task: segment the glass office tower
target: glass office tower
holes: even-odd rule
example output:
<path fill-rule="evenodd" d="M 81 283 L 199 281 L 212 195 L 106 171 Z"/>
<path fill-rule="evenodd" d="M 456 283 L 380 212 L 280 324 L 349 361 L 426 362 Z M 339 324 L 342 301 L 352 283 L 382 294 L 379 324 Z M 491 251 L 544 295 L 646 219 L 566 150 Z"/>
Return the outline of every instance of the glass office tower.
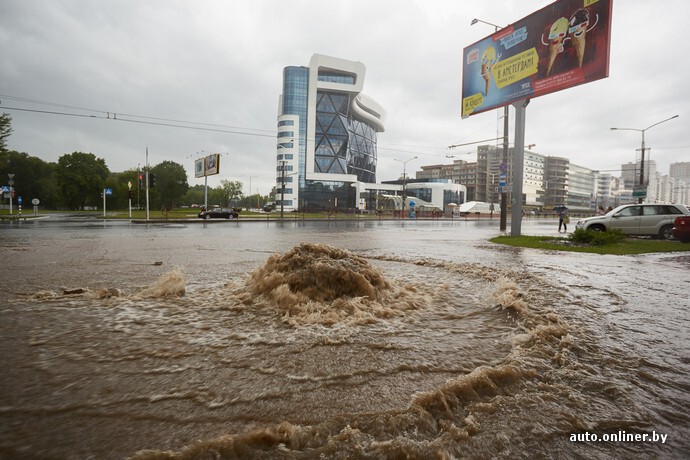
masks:
<path fill-rule="evenodd" d="M 352 185 L 360 183 L 375 184 L 377 156 L 376 149 L 377 133 L 384 131 L 385 112 L 374 100 L 362 94 L 365 69 L 364 64 L 321 55 L 313 55 L 309 67 L 285 67 L 283 74 L 283 92 L 280 98 L 278 119 L 276 179 L 276 203 L 287 210 L 333 210 L 346 211 L 355 209 L 358 205 L 357 188 Z"/>

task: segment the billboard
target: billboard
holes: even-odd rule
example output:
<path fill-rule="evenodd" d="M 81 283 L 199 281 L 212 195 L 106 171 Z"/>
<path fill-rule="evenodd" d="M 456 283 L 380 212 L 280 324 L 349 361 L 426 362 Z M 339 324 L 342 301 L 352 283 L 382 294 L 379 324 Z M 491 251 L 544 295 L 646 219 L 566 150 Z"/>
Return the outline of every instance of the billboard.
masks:
<path fill-rule="evenodd" d="M 207 156 L 203 158 L 197 159 L 195 161 L 195 177 L 197 178 L 212 175 L 219 174 L 220 154 L 216 153 Z"/>
<path fill-rule="evenodd" d="M 205 174 L 206 176 L 218 174 L 219 172 L 220 154 L 215 153 L 210 155 L 205 158 Z"/>
<path fill-rule="evenodd" d="M 600 79 L 608 77 L 612 0 L 559 0 L 465 48 L 463 54 L 462 113 L 463 118 L 512 103 L 516 101 L 536 97 Z"/>
<path fill-rule="evenodd" d="M 195 159 L 195 177 L 197 178 L 204 177 L 205 175 L 205 158 Z"/>

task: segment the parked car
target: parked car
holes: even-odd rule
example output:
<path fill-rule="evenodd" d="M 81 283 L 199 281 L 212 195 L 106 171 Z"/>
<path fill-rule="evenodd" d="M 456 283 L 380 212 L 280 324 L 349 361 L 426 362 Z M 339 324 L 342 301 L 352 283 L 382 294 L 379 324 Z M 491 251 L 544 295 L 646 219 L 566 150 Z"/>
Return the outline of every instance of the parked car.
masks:
<path fill-rule="evenodd" d="M 218 208 L 214 208 L 209 210 L 202 210 L 198 215 L 199 218 L 207 219 L 216 218 L 223 218 L 227 219 L 239 217 L 239 213 L 236 209 Z"/>
<path fill-rule="evenodd" d="M 690 243 L 690 215 L 676 217 L 674 221 L 673 233 L 673 237 L 679 240 L 684 243 Z"/>
<path fill-rule="evenodd" d="M 579 220 L 576 224 L 576 229 L 589 229 L 597 231 L 607 231 L 613 229 L 617 229 L 628 235 L 655 236 L 665 239 L 673 239 L 673 232 L 674 220 L 680 216 L 688 215 L 689 211 L 685 206 L 674 204 L 630 204 L 617 207 L 605 215 L 586 218 Z"/>

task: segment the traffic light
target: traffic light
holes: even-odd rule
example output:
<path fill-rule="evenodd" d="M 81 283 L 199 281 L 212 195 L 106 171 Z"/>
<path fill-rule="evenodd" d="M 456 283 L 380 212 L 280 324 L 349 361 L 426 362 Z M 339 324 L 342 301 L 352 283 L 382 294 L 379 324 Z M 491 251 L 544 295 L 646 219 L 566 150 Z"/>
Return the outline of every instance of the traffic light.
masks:
<path fill-rule="evenodd" d="M 138 176 L 139 189 L 141 189 L 143 186 L 143 174 L 140 173 Z"/>
<path fill-rule="evenodd" d="M 130 188 L 128 191 L 128 195 L 129 199 L 132 199 L 133 197 L 133 192 Z"/>
<path fill-rule="evenodd" d="M 150 188 L 154 188 L 156 183 L 156 178 L 155 174 L 151 173 L 149 173 L 149 186 Z"/>

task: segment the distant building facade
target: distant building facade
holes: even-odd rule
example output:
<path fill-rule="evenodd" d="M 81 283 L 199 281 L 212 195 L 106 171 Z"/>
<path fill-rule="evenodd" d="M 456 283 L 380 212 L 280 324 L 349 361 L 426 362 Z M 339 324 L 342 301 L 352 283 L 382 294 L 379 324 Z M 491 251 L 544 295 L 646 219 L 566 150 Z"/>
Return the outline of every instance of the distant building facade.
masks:
<path fill-rule="evenodd" d="M 690 162 L 676 162 L 671 164 L 669 170 L 669 174 L 670 178 L 683 181 L 686 183 L 690 183 Z"/>
<path fill-rule="evenodd" d="M 635 186 L 639 186 L 641 177 L 644 174 L 643 184 L 648 184 L 651 177 L 655 175 L 657 171 L 657 166 L 655 160 L 648 160 L 644 162 L 644 171 L 641 171 L 641 165 L 640 161 L 634 162 L 629 162 L 621 165 L 621 177 L 623 181 L 623 188 L 630 190 L 634 190 Z"/>
<path fill-rule="evenodd" d="M 608 206 L 614 201 L 612 194 L 616 181 L 609 175 L 602 178 L 596 171 L 571 163 L 567 158 L 543 155 L 529 150 L 524 150 L 522 206 L 538 210 L 551 210 L 557 206 L 564 205 L 576 212 L 591 212 L 602 202 Z M 434 165 L 422 166 L 416 177 L 421 178 L 449 178 L 467 187 L 467 201 L 478 201 L 490 203 L 500 203 L 500 175 L 503 170 L 506 175 L 506 189 L 511 190 L 513 163 L 513 148 L 508 149 L 507 159 L 503 159 L 503 147 L 484 145 L 477 148 L 477 163 L 471 163 L 456 159 L 452 165 Z"/>
<path fill-rule="evenodd" d="M 647 193 L 646 202 L 655 203 L 672 203 L 690 205 L 690 182 L 672 177 L 670 175 L 661 175 L 657 173 L 650 180 L 647 189 Z"/>
<path fill-rule="evenodd" d="M 672 163 L 669 176 L 658 174 L 655 160 L 645 161 L 645 176 L 644 196 L 640 197 L 640 161 L 621 164 L 621 176 L 619 177 L 571 163 L 568 158 L 544 155 L 528 150 L 524 151 L 522 206 L 527 208 L 550 211 L 556 206 L 564 205 L 575 212 L 594 212 L 601 206 L 606 209 L 624 204 L 635 203 L 641 198 L 646 203 L 667 203 L 690 204 L 690 162 Z M 456 160 L 451 164 L 440 164 L 421 166 L 421 170 L 416 173 L 417 178 L 428 180 L 435 179 L 448 179 L 467 186 L 467 200 L 494 203 L 500 202 L 499 176 L 503 162 L 503 147 L 485 145 L 477 147 L 477 163 Z M 505 165 L 507 189 L 511 189 L 513 149 L 509 148 Z"/>
<path fill-rule="evenodd" d="M 452 164 L 442 164 L 421 166 L 421 171 L 417 171 L 415 174 L 416 179 L 425 181 L 430 180 L 450 181 L 454 183 L 463 185 L 466 190 L 465 202 L 470 201 L 477 201 L 476 197 L 477 189 L 477 162 L 470 162 L 463 160 L 454 160 Z"/>

